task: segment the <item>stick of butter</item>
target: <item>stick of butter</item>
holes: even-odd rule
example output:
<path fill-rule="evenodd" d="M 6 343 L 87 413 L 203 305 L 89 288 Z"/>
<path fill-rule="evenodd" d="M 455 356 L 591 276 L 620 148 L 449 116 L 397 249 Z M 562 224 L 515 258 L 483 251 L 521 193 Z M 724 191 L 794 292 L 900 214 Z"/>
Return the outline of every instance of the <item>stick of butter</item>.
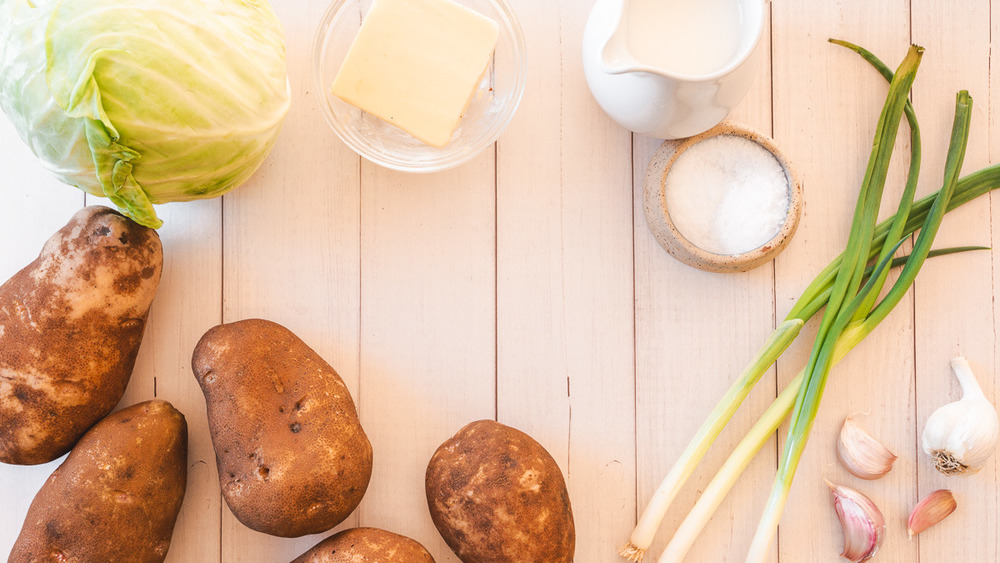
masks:
<path fill-rule="evenodd" d="M 345 60 L 333 82 L 332 93 L 343 100 L 400 128 L 425 143 L 439 148 L 446 145 L 487 68 L 498 37 L 498 26 L 495 21 L 450 0 L 375 0 L 346 56 Z"/>

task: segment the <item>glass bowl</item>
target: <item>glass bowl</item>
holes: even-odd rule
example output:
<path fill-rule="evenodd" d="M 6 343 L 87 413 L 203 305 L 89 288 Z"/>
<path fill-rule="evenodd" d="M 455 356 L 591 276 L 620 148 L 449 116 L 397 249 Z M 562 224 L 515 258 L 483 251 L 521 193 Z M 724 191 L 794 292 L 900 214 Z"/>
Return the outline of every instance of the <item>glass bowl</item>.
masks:
<path fill-rule="evenodd" d="M 314 46 L 314 78 L 326 119 L 339 138 L 362 157 L 387 168 L 412 172 L 431 172 L 451 168 L 468 161 L 496 141 L 513 116 L 521 99 L 526 80 L 524 36 L 518 20 L 505 0 L 454 0 L 494 20 L 499 26 L 498 42 L 487 69 L 449 143 L 441 149 L 425 144 L 398 128 L 345 102 L 331 93 L 331 86 L 373 0 L 335 0 L 326 11 L 320 23 Z"/>

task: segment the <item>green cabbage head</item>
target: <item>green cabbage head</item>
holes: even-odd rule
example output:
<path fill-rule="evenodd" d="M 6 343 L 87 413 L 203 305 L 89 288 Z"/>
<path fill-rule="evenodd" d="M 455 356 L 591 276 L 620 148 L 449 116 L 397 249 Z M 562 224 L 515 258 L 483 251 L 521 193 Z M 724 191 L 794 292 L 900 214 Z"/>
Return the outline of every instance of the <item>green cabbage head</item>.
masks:
<path fill-rule="evenodd" d="M 156 228 L 162 224 L 151 204 L 215 197 L 241 184 L 258 168 L 274 143 L 290 102 L 283 31 L 267 0 L 0 0 L 0 106 L 40 161 L 63 181 L 92 194 L 106 196 L 135 221 Z"/>

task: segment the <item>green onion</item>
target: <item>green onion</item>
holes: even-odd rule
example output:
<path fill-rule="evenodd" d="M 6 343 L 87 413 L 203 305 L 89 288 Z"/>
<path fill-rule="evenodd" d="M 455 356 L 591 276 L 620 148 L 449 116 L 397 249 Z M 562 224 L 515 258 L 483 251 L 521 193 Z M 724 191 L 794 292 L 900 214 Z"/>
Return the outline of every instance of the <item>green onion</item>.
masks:
<path fill-rule="evenodd" d="M 630 538 L 631 542 L 619 552 L 629 560 L 641 561 L 672 501 L 713 442 L 760 377 L 797 336 L 803 323 L 827 305 L 828 310 L 807 369 L 814 374 L 812 399 L 817 403 L 830 368 L 874 329 L 902 297 L 923 261 L 929 257 L 982 248 L 964 247 L 932 251 L 929 247 L 943 214 L 1000 186 L 1000 164 L 986 168 L 913 203 L 920 160 L 920 137 L 915 115 L 906 97 L 922 50 L 914 46 L 901 68 L 903 76 L 892 85 L 859 198 L 847 250 L 827 266 L 805 290 L 793 308 L 706 420 L 649 502 Z M 783 420 L 800 393 L 805 371 L 793 380 L 739 444 L 676 533 L 660 561 L 679 561 L 741 472 Z M 907 183 L 895 215 L 875 226 L 875 220 L 901 110 L 906 115 L 911 131 L 911 160 Z M 883 266 L 872 279 L 873 268 L 864 263 L 874 258 L 892 268 L 904 264 L 904 273 L 878 306 L 875 302 L 889 269 Z M 919 241 L 926 241 L 911 256 L 888 261 L 903 239 L 924 225 Z M 776 525 L 786 494 L 778 484 L 761 527 L 768 530 L 772 519 Z M 892 83 L 893 72 L 868 51 L 847 42 L 832 41 L 856 51 Z M 790 481 L 798 458 L 792 455 L 793 461 L 783 461 L 784 473 L 778 479 Z M 800 422 L 800 438 L 807 437 L 812 421 L 807 412 Z M 774 531 L 767 535 L 765 550 Z M 829 307 L 833 295 L 835 307 Z"/>
<path fill-rule="evenodd" d="M 730 388 L 688 445 L 678 461 L 671 469 L 650 500 L 630 537 L 630 543 L 618 552 L 621 556 L 631 561 L 640 561 L 651 543 L 672 501 L 723 428 L 763 374 L 798 335 L 804 323 L 804 318 L 789 318 L 779 325 L 767 340 L 765 344 L 738 379 Z"/>
<path fill-rule="evenodd" d="M 792 406 L 800 388 L 805 369 L 785 389 L 765 412 L 736 448 L 698 500 L 694 507 L 682 523 L 659 559 L 660 563 L 682 560 L 698 535 L 733 485 L 752 459 L 785 418 Z M 891 253 L 881 261 L 868 278 L 867 282 L 858 296 L 852 303 L 853 309 L 860 307 L 865 299 L 879 283 L 882 273 L 888 271 L 889 265 L 893 262 Z M 839 361 L 852 346 L 845 346 L 839 349 L 834 361 Z M 851 338 L 846 331 L 841 331 L 841 338 L 859 342 L 861 338 Z M 893 251 L 903 244 L 901 239 L 894 247 Z"/>
<path fill-rule="evenodd" d="M 765 507 L 765 511 L 751 545 L 747 562 L 763 561 L 778 524 L 796 470 L 814 422 L 837 347 L 838 328 L 842 332 L 853 319 L 855 311 L 838 311 L 831 332 L 833 338 L 828 337 L 814 347 L 813 355 L 816 359 L 807 366 L 803 384 L 798 393 L 782 458 L 771 494 Z M 956 184 L 967 146 L 972 100 L 967 91 L 960 91 L 957 96 L 955 116 L 946 164 L 944 184 L 917 238 L 914 248 L 899 277 L 882 301 L 862 320 L 853 322 L 871 326 L 869 332 L 883 320 L 908 291 L 928 254 Z M 831 315 L 829 306 L 825 317 Z"/>
<path fill-rule="evenodd" d="M 922 53 L 922 48 L 912 46 L 890 84 L 889 93 L 880 118 L 866 175 L 860 191 L 850 234 L 842 263 L 805 371 L 805 379 L 798 393 L 784 450 L 773 488 L 748 554 L 747 562 L 764 560 L 784 508 L 794 475 L 809 436 L 832 365 L 832 353 L 841 334 L 859 312 L 863 317 L 869 313 L 862 308 L 871 292 L 862 297 L 856 290 L 860 286 L 867 257 L 864 250 L 870 248 L 895 135 Z M 874 276 L 866 287 L 880 291 L 878 280 Z M 908 264 L 914 263 L 917 254 L 912 254 Z M 946 197 L 943 189 L 939 197 Z"/>

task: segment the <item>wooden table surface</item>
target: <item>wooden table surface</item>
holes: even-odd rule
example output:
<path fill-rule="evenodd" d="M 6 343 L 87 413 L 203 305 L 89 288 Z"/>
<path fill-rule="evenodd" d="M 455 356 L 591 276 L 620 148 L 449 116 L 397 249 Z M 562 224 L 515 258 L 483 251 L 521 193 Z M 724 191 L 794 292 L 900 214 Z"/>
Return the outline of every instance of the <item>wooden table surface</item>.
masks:
<path fill-rule="evenodd" d="M 339 142 L 322 117 L 311 71 L 311 38 L 328 0 L 273 0 L 287 33 L 293 105 L 273 153 L 249 183 L 220 199 L 160 206 L 166 264 L 136 368 L 122 405 L 163 397 L 185 412 L 190 430 L 189 484 L 168 562 L 278 562 L 291 560 L 323 536 L 281 539 L 252 532 L 237 522 L 221 499 L 202 395 L 190 371 L 191 352 L 200 335 L 218 323 L 260 316 L 284 324 L 313 346 L 348 381 L 375 452 L 374 476 L 363 503 L 344 525 L 377 526 L 415 537 L 441 562 L 456 561 L 430 522 L 422 486 L 426 463 L 437 446 L 470 420 L 495 419 L 528 432 L 551 452 L 567 476 L 577 528 L 577 562 L 611 563 L 648 498 L 704 416 L 811 279 L 842 249 L 886 85 L 857 55 L 825 42 L 830 36 L 867 46 L 895 67 L 911 41 L 927 48 L 913 91 L 925 145 L 919 194 L 939 188 L 956 90 L 968 89 L 976 101 L 965 173 L 1000 159 L 1000 72 L 990 64 L 1000 42 L 1000 1 L 842 0 L 770 3 L 763 58 L 752 90 L 731 118 L 769 132 L 794 163 L 804 184 L 804 215 L 792 245 L 772 263 L 745 274 L 710 274 L 687 267 L 665 254 L 649 233 L 641 208 L 643 173 L 659 140 L 631 134 L 604 116 L 588 92 L 581 69 L 581 34 L 591 1 L 511 0 L 526 32 L 529 78 L 518 114 L 493 149 L 457 169 L 425 176 L 391 172 L 364 161 Z M 784 562 L 837 561 L 843 540 L 823 478 L 854 487 L 869 495 L 885 512 L 889 532 L 875 561 L 1000 561 L 1000 471 L 994 458 L 975 476 L 947 478 L 935 472 L 918 445 L 922 425 L 935 408 L 960 396 L 947 360 L 966 355 L 994 403 L 998 392 L 999 249 L 928 261 L 913 290 L 879 329 L 834 370 L 771 557 Z M 4 118 L 0 131 L 0 280 L 22 268 L 78 207 L 100 201 L 56 182 L 33 158 Z M 733 490 L 687 560 L 699 562 L 742 561 L 773 479 L 779 445 L 772 439 Z M 683 492 L 653 548 L 657 552 L 746 427 L 807 358 L 814 327 L 769 372 Z M 883 480 L 867 482 L 851 477 L 835 459 L 835 436 L 845 415 L 857 412 L 865 427 L 900 457 Z M 0 466 L 0 554 L 9 553 L 31 499 L 58 462 L 36 467 Z M 947 216 L 936 245 L 1000 245 L 991 217 L 1000 215 L 1000 196 L 984 197 Z M 909 541 L 904 519 L 919 497 L 940 487 L 954 490 L 960 508 L 949 520 Z M 904 132 L 891 170 L 887 199 L 899 194 L 907 163 Z"/>

